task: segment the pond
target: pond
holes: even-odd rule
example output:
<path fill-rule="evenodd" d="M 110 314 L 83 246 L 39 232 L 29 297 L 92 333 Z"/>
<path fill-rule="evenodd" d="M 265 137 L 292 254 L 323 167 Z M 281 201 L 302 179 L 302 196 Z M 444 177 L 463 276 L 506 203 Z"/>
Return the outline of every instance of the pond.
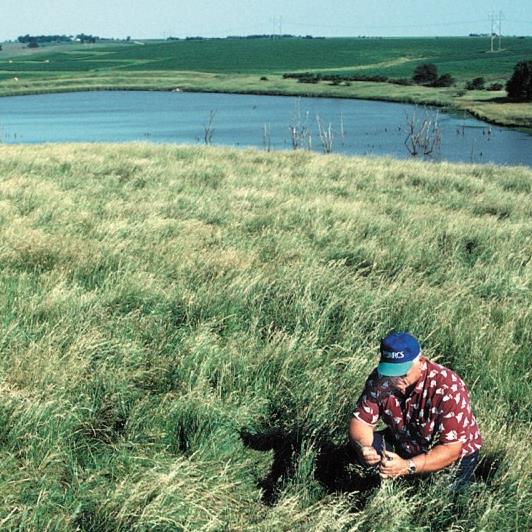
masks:
<path fill-rule="evenodd" d="M 532 134 L 519 130 L 494 126 L 472 118 L 407 104 L 359 100 L 207 93 L 136 91 L 103 91 L 6 97 L 0 99 L 0 140 L 5 143 L 112 142 L 147 141 L 162 143 L 204 144 L 206 135 L 212 144 L 221 145 L 255 147 L 266 149 L 292 149 L 293 143 L 321 152 L 330 141 L 332 152 L 353 155 L 386 155 L 398 158 L 407 158 L 411 156 L 405 142 L 411 125 L 418 134 L 426 120 L 426 134 L 418 146 L 418 152 L 431 151 L 427 158 L 438 160 L 532 166 Z M 437 119 L 438 133 L 432 129 Z"/>

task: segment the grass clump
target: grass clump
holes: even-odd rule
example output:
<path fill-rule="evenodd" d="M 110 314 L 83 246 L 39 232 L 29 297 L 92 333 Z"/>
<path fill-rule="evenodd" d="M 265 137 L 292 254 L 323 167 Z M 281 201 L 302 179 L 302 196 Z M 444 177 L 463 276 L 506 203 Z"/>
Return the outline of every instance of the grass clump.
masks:
<path fill-rule="evenodd" d="M 531 249 L 530 170 L 314 155 L 134 144 L 130 145 L 0 146 L 0 384 L 1 454 L 0 519 L 3 529 L 98 530 L 298 530 L 528 530 L 530 523 L 529 449 L 523 444 L 530 432 L 530 263 Z M 388 482 L 369 490 L 357 480 L 346 444 L 346 427 L 357 393 L 375 362 L 378 339 L 391 328 L 408 329 L 419 335 L 427 354 L 458 370 L 469 386 L 485 443 L 482 478 L 456 501 L 448 491 L 444 473 L 419 484 Z"/>

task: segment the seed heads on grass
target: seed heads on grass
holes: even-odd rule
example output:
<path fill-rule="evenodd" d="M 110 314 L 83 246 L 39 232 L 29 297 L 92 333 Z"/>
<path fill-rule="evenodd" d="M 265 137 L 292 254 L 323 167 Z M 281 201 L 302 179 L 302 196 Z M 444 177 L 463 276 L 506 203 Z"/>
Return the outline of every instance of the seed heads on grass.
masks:
<path fill-rule="evenodd" d="M 529 252 L 528 225 L 532 172 L 527 169 L 336 157 L 281 152 L 264 158 L 256 150 L 208 149 L 137 144 L 89 148 L 85 145 L 1 146 L 0 219 L 0 325 L 3 479 L 0 485 L 0 529 L 204 530 L 376 530 L 437 529 L 528 530 L 530 490 L 524 474 L 530 461 L 530 447 L 521 444 L 529 433 L 530 394 L 526 370 L 530 315 L 527 294 Z M 501 455 L 500 469 L 479 478 L 462 500 L 449 495 L 443 475 L 411 484 L 400 481 L 373 482 L 355 467 L 352 452 L 344 451 L 346 420 L 371 368 L 379 335 L 394 325 L 420 331 L 431 352 L 459 371 L 469 384 L 485 441 L 484 460 Z M 266 452 L 245 444 L 240 427 L 247 427 Z M 145 184 L 142 190 L 117 177 L 140 172 Z M 264 505 L 266 488 L 274 492 L 275 506 Z M 210 194 L 205 183 L 219 186 Z"/>

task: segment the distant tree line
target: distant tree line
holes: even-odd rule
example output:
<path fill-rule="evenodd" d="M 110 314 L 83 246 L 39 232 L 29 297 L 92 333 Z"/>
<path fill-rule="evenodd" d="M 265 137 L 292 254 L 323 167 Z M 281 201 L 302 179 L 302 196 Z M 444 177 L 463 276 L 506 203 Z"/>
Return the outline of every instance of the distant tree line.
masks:
<path fill-rule="evenodd" d="M 302 83 L 318 83 L 321 81 L 327 81 L 339 86 L 342 82 L 363 81 L 386 82 L 394 82 L 391 79 L 383 75 L 350 75 L 330 74 L 326 74 L 307 72 L 287 73 L 283 74 L 283 79 L 296 79 Z"/>
<path fill-rule="evenodd" d="M 83 33 L 76 35 L 75 39 L 76 41 L 80 41 L 83 45 L 85 43 L 89 43 L 91 44 L 96 43 L 97 40 L 101 40 L 100 37 L 92 35 L 88 35 Z"/>
<path fill-rule="evenodd" d="M 72 42 L 73 37 L 68 35 L 37 35 L 35 36 L 27 34 L 26 35 L 20 36 L 17 39 L 19 43 L 24 43 L 28 44 L 32 42 L 36 42 L 40 44 L 55 42 L 57 43 L 66 42 Z"/>
<path fill-rule="evenodd" d="M 307 72 L 301 73 L 287 73 L 283 74 L 283 78 L 289 78 L 296 79 L 301 83 L 318 83 L 321 81 L 325 81 L 329 82 L 333 85 L 339 85 L 343 83 L 347 85 L 354 81 L 375 82 L 388 83 L 400 85 L 410 85 L 421 84 L 431 86 L 449 86 L 454 84 L 454 78 L 449 74 L 445 74 L 441 76 L 436 75 L 436 78 L 431 77 L 429 81 L 422 82 L 415 79 L 407 78 L 392 78 L 385 75 L 362 75 L 358 74 L 356 75 L 350 74 L 346 75 L 342 74 L 326 74 Z"/>
<path fill-rule="evenodd" d="M 411 78 L 393 78 L 383 75 L 326 74 L 310 72 L 284 73 L 283 79 L 296 79 L 301 83 L 316 84 L 320 82 L 329 82 L 333 85 L 344 85 L 348 86 L 354 81 L 388 83 L 407 86 L 418 85 L 429 87 L 451 87 L 457 82 L 450 73 L 439 74 L 436 65 L 424 63 L 416 67 Z M 531 101 L 525 98 L 531 98 L 532 90 L 532 61 L 517 63 L 513 78 L 506 85 L 509 98 L 519 101 Z M 477 77 L 466 82 L 465 90 L 477 90 L 500 91 L 505 87 L 502 82 L 494 82 L 488 85 L 484 77 Z"/>
<path fill-rule="evenodd" d="M 274 39 L 272 38 L 279 39 L 293 39 L 300 38 L 309 39 L 320 38 L 318 37 L 314 37 L 310 35 L 302 36 L 298 36 L 291 34 L 251 34 L 243 36 L 234 35 L 230 35 L 225 38 L 230 39 Z"/>
<path fill-rule="evenodd" d="M 279 34 L 251 34 L 242 36 L 238 35 L 229 35 L 226 37 L 213 37 L 193 36 L 189 36 L 182 38 L 171 36 L 167 37 L 166 41 L 195 40 L 224 40 L 237 39 L 241 40 L 250 39 L 325 39 L 325 37 L 308 35 L 302 36 L 287 34 L 277 35 Z"/>
<path fill-rule="evenodd" d="M 89 34 L 80 33 L 74 36 L 72 35 L 32 35 L 28 34 L 20 36 L 17 39 L 19 43 L 27 44 L 30 47 L 37 47 L 41 44 L 56 43 L 69 43 L 73 42 L 90 43 L 95 43 L 99 41 L 122 41 L 125 39 L 119 39 L 105 38 Z M 131 41 L 131 37 L 128 37 L 124 40 Z"/>
<path fill-rule="evenodd" d="M 420 85 L 430 87 L 449 87 L 457 83 L 450 73 L 439 74 L 436 64 L 424 63 L 416 67 L 411 78 L 390 78 L 384 75 L 359 75 L 327 74 L 310 72 L 284 73 L 283 79 L 296 79 L 301 83 L 315 84 L 322 81 L 329 82 L 333 85 L 350 85 L 352 81 L 383 82 L 402 85 Z M 476 77 L 466 82 L 465 86 L 466 90 L 477 90 L 500 91 L 506 88 L 509 99 L 518 102 L 532 102 L 532 60 L 518 62 L 515 66 L 512 77 L 507 81 L 505 86 L 500 82 L 494 82 L 486 86 L 485 77 Z"/>

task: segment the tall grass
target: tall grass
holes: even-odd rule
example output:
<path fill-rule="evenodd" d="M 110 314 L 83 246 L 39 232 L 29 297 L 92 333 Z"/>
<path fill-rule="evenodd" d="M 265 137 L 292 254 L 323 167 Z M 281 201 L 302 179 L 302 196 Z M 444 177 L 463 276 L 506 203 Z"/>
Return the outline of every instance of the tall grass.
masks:
<path fill-rule="evenodd" d="M 443 164 L 210 148 L 133 145 L 0 146 L 0 401 L 1 437 L 0 527 L 7 530 L 309 530 L 526 530 L 530 528 L 530 386 L 531 332 L 530 285 L 532 174 L 529 169 Z M 410 329 L 420 337 L 427 355 L 455 368 L 468 383 L 485 443 L 483 462 L 499 464 L 456 500 L 448 491 L 445 473 L 416 486 L 392 480 L 365 492 L 349 462 L 341 463 L 350 413 L 367 373 L 375 366 L 378 338 L 392 328 Z"/>

